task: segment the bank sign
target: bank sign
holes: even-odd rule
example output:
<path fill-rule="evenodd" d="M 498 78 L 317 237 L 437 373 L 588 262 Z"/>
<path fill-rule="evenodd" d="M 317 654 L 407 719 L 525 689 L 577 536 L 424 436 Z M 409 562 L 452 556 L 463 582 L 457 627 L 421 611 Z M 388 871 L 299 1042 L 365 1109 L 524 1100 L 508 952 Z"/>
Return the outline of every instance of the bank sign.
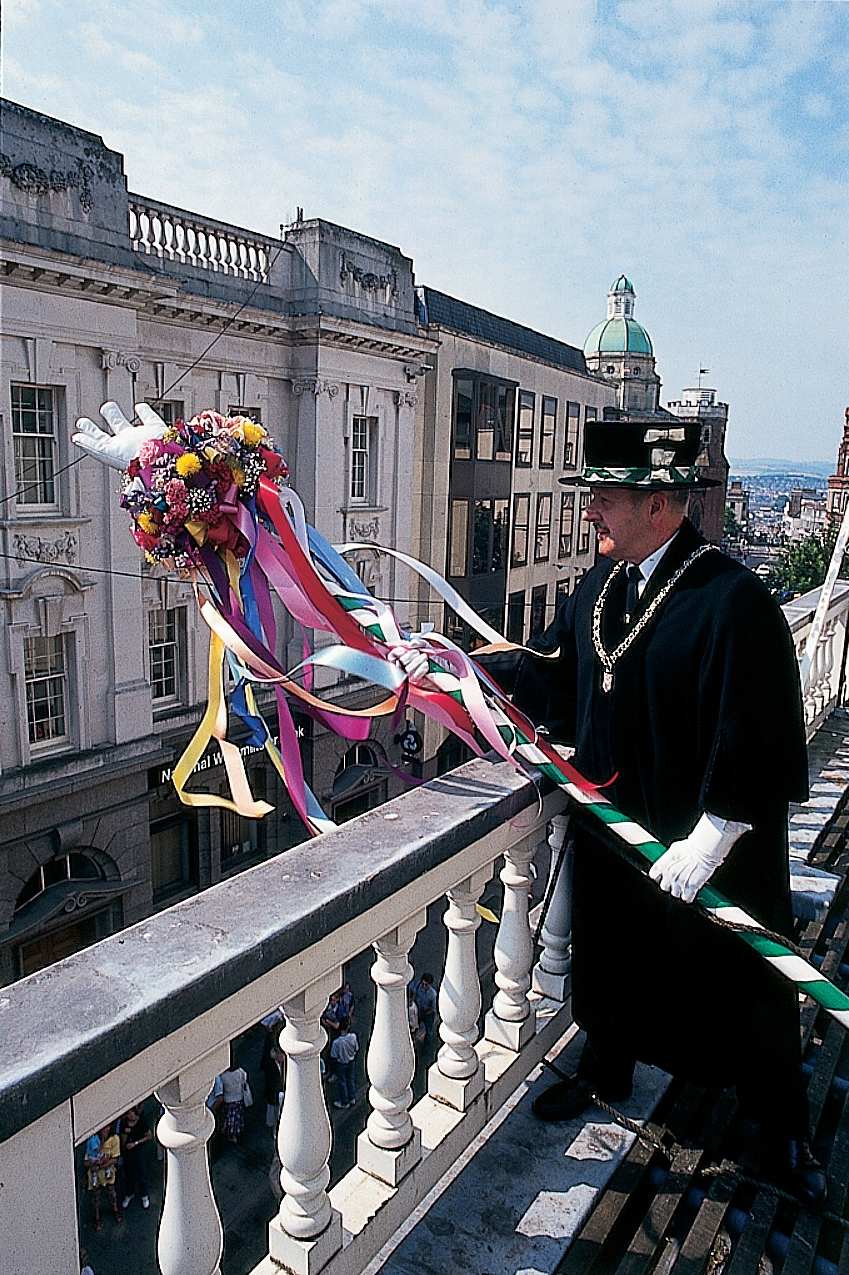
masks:
<path fill-rule="evenodd" d="M 216 747 L 215 751 L 209 752 L 200 759 L 193 769 L 192 774 L 197 774 L 214 768 L 223 765 L 223 756 L 220 748 Z M 173 767 L 159 768 L 157 784 L 167 784 L 172 780 L 173 772 Z M 246 757 L 258 753 L 265 752 L 264 748 L 251 744 L 244 744 L 239 749 L 241 756 Z M 308 736 L 305 726 L 301 723 L 295 723 L 295 733 L 298 740 L 302 741 Z M 271 741 L 275 746 L 279 746 L 279 735 L 273 735 Z"/>

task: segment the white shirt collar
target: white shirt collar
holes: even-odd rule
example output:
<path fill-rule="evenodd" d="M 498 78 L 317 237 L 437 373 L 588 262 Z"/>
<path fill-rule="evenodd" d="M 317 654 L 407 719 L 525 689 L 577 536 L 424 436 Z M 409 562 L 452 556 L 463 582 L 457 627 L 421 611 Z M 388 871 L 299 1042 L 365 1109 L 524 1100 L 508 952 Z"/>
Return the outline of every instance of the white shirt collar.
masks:
<path fill-rule="evenodd" d="M 659 548 L 639 563 L 640 577 L 637 586 L 638 595 L 641 596 L 649 579 L 678 533 L 677 531 Z"/>

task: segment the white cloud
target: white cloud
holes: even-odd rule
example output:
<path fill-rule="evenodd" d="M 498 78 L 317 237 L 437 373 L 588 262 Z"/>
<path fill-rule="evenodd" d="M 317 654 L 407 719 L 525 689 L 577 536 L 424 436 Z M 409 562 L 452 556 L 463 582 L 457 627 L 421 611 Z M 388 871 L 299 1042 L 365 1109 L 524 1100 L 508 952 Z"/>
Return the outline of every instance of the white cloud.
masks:
<path fill-rule="evenodd" d="M 843 337 L 822 311 L 844 236 L 848 11 L 837 5 L 696 0 L 354 0 L 284 0 L 246 9 L 211 0 L 202 14 L 179 0 L 151 0 L 140 25 L 137 5 L 93 0 L 77 9 L 53 0 L 7 0 L 5 90 L 11 97 L 91 129 L 124 154 L 131 189 L 274 234 L 295 205 L 397 244 L 414 259 L 418 279 L 579 344 L 603 312 L 606 287 L 623 268 L 633 277 L 671 398 L 705 357 L 732 409 L 732 449 L 749 455 L 771 449 L 782 436 L 790 455 L 831 455 L 841 428 L 844 387 L 834 379 Z M 781 376 L 779 403 L 768 387 Z"/>

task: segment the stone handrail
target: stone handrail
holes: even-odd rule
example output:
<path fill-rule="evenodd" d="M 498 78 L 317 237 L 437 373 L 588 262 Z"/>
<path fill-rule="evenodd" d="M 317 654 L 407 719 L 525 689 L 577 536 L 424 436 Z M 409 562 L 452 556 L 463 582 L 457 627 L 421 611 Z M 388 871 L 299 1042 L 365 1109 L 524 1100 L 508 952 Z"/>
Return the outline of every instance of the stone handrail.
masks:
<path fill-rule="evenodd" d="M 214 1123 L 204 1103 L 216 1076 L 228 1066 L 230 1042 L 279 1004 L 287 1021 L 279 1041 L 288 1058 L 286 1094 L 278 1133 L 283 1201 L 269 1228 L 269 1253 L 253 1275 L 276 1275 L 282 1268 L 304 1275 L 358 1275 L 476 1136 L 488 1119 L 569 1027 L 570 875 L 561 872 L 546 918 L 541 958 L 535 968 L 528 916 L 529 863 L 550 822 L 553 859 L 565 840 L 564 797 L 555 791 L 540 802 L 534 785 L 505 764 L 471 763 L 337 829 L 178 904 L 0 992 L 0 1227 L 7 1275 L 33 1275 L 49 1251 L 51 1273 L 73 1275 L 79 1270 L 74 1146 L 154 1091 L 165 1109 L 156 1131 L 167 1156 L 166 1192 L 157 1248 L 162 1275 L 220 1275 L 222 1228 L 210 1181 L 206 1148 Z M 320 1074 L 320 1057 L 326 1038 L 319 1020 L 330 992 L 340 985 L 344 963 L 371 946 L 374 951 L 375 1019 L 367 1056 L 371 1113 L 357 1143 L 357 1166 L 330 1191 L 331 1128 Z M 412 1106 L 414 1061 L 405 1008 L 410 949 L 432 903 L 446 896 L 447 954 L 439 995 L 441 1049 L 429 1073 L 427 1096 Z M 811 732 L 837 702 L 849 605 L 849 584 L 836 588 L 804 700 Z M 476 957 L 477 901 L 502 860 L 503 903 L 495 951 L 497 992 L 478 1040 L 481 993 Z M 817 589 L 784 608 L 800 655 L 819 596 Z"/>
<path fill-rule="evenodd" d="M 153 1091 L 166 1109 L 156 1131 L 167 1157 L 166 1192 L 157 1248 L 162 1275 L 219 1275 L 222 1235 L 205 1153 L 214 1122 L 204 1103 L 216 1076 L 228 1066 L 230 1042 L 279 1004 L 286 1015 L 280 1043 L 288 1058 L 287 1083 L 278 1136 L 283 1201 L 269 1228 L 269 1254 L 253 1275 L 287 1270 L 332 1275 L 360 1272 L 571 1023 L 568 1002 L 568 877 L 547 921 L 550 960 L 539 971 L 547 999 L 529 992 L 533 952 L 528 919 L 529 862 L 552 818 L 562 843 L 564 797 L 553 791 L 540 803 L 535 785 L 505 765 L 478 760 L 429 783 L 313 841 L 309 841 L 0 991 L 0 1232 L 4 1237 L 3 1272 L 33 1275 L 49 1251 L 51 1273 L 66 1275 L 79 1271 L 74 1147 Z M 357 1145 L 357 1166 L 329 1192 L 331 1132 L 318 1059 L 326 1039 L 319 1020 L 329 994 L 341 984 L 343 964 L 372 945 L 376 1017 L 367 1055 L 371 1115 Z M 440 989 L 441 1049 L 429 1072 L 429 1094 L 412 1107 L 414 1060 L 406 1013 L 410 949 L 432 903 L 446 896 L 447 958 Z M 481 991 L 475 954 L 476 902 L 502 860 L 503 903 L 495 951 L 497 994 L 478 1040 Z"/>
<path fill-rule="evenodd" d="M 135 251 L 244 279 L 269 283 L 270 262 L 281 244 L 272 238 L 134 194 L 129 194 L 129 229 L 131 244 Z"/>
<path fill-rule="evenodd" d="M 807 734 L 809 740 L 837 705 L 842 693 L 846 657 L 847 625 L 849 621 L 849 582 L 839 580 L 835 586 L 806 685 L 802 688 Z M 782 607 L 790 628 L 800 666 L 820 595 L 820 588 L 815 588 Z"/>

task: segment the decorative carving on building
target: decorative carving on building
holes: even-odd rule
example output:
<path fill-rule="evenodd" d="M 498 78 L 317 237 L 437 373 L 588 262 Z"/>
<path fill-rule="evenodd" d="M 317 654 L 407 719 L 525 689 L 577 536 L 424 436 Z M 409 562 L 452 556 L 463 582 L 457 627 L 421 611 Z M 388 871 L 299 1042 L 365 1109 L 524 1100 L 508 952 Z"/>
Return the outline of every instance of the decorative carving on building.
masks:
<path fill-rule="evenodd" d="M 367 522 L 359 522 L 352 519 L 349 523 L 349 533 L 356 541 L 365 542 L 365 541 L 376 542 L 379 538 L 379 519 L 375 517 Z"/>
<path fill-rule="evenodd" d="M 44 194 L 53 191 L 78 190 L 80 205 L 87 214 L 93 205 L 92 179 L 96 177 L 115 183 L 119 175 L 116 165 L 101 156 L 93 160 L 91 151 L 86 149 L 87 160 L 77 156 L 74 168 L 63 170 L 52 169 L 48 172 L 33 162 L 25 161 L 16 163 L 12 156 L 0 152 L 0 173 L 9 178 L 14 186 L 27 193 Z"/>
<path fill-rule="evenodd" d="M 344 288 L 348 279 L 352 279 L 364 290 L 374 292 L 381 290 L 388 290 L 388 300 L 397 294 L 398 288 L 397 272 L 393 269 L 387 274 L 379 274 L 366 270 L 352 262 L 344 254 L 340 254 L 340 285 Z"/>
<path fill-rule="evenodd" d="M 40 536 L 16 533 L 13 538 L 13 548 L 18 564 L 22 566 L 27 562 L 33 561 L 50 564 L 63 560 L 69 564 L 75 562 L 77 551 L 77 534 L 67 530 L 53 541 Z"/>
<path fill-rule="evenodd" d="M 413 383 L 418 377 L 423 376 L 432 369 L 432 365 L 422 364 L 407 364 L 404 368 L 404 372 L 408 383 Z"/>
<path fill-rule="evenodd" d="M 418 395 L 414 393 L 397 391 L 394 394 L 394 400 L 397 407 L 407 407 L 414 408 L 418 402 Z"/>
<path fill-rule="evenodd" d="M 309 391 L 317 398 L 323 393 L 327 393 L 330 398 L 337 397 L 340 389 L 339 384 L 316 378 L 297 379 L 293 384 L 293 392 L 297 397 Z"/>
<path fill-rule="evenodd" d="M 136 374 L 141 370 L 141 359 L 137 356 L 115 351 L 102 350 L 101 368 L 113 370 L 119 367 L 126 367 L 129 372 Z"/>

